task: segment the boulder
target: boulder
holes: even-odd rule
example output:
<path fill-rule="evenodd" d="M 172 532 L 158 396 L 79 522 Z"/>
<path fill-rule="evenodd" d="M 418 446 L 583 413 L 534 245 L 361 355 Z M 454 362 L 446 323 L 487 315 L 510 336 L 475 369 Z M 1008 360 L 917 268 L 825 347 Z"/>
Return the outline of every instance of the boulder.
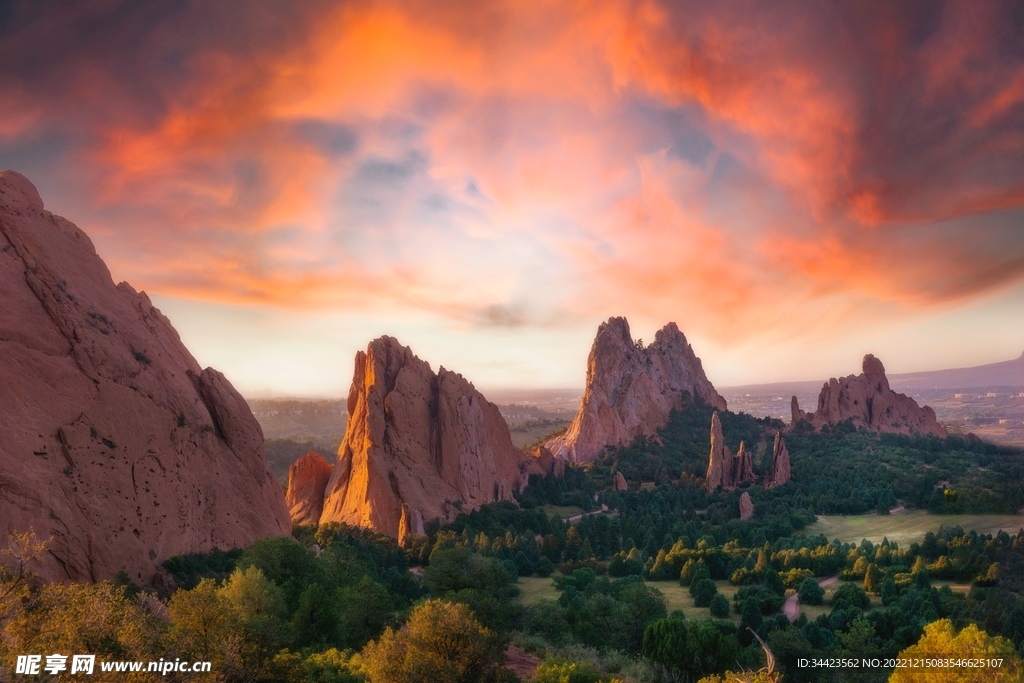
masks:
<path fill-rule="evenodd" d="M 325 491 L 320 523 L 338 522 L 371 529 L 404 541 L 406 533 L 419 533 L 425 521 L 439 519 L 445 523 L 486 503 L 511 499 L 514 490 L 522 488 L 530 462 L 512 442 L 508 428 L 498 409 L 460 375 L 442 368 L 437 373 L 394 338 L 385 336 L 371 342 L 365 352 L 357 352 L 353 380 L 348 397 L 348 419 L 346 432 Z"/>
<path fill-rule="evenodd" d="M 739 500 L 740 520 L 747 520 L 752 518 L 754 514 L 754 507 L 748 492 L 743 492 Z"/>
<path fill-rule="evenodd" d="M 625 478 L 620 471 L 617 471 L 614 476 L 613 487 L 615 491 L 627 491 L 629 487 L 627 482 Z"/>
<path fill-rule="evenodd" d="M 288 487 L 285 498 L 292 521 L 299 524 L 318 524 L 322 513 L 325 489 L 332 472 L 332 467 L 318 452 L 310 451 L 292 464 L 289 469 Z"/>
<path fill-rule="evenodd" d="M 654 343 L 645 348 L 631 338 L 628 322 L 623 318 L 611 318 L 600 326 L 588 359 L 586 386 L 581 406 L 566 432 L 546 444 L 555 455 L 576 462 L 594 460 L 605 446 L 625 444 L 638 436 L 652 436 L 667 423 L 671 410 L 683 406 L 685 395 L 708 403 L 720 410 L 726 409 L 726 403 L 706 377 L 699 360 L 675 323 L 669 323 L 656 334 Z"/>
<path fill-rule="evenodd" d="M 159 565 L 170 556 L 247 545 L 260 538 L 289 533 L 290 526 L 282 489 L 268 469 L 262 432 L 244 400 L 220 372 L 200 367 L 169 322 L 145 295 L 124 282 L 116 286 L 88 236 L 70 222 L 45 210 L 37 191 L 22 175 L 8 171 L 0 173 L 0 388 L 0 534 L 33 530 L 40 539 L 50 538 L 49 552 L 39 570 L 43 579 L 58 581 L 98 581 L 112 578 L 122 568 L 139 584 L 163 581 Z"/>

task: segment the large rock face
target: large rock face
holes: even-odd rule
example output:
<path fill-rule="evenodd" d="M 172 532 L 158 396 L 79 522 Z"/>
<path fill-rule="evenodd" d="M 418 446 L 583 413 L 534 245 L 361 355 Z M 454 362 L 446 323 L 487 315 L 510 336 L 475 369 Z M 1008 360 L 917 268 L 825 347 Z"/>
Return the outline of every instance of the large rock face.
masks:
<path fill-rule="evenodd" d="M 244 401 L 222 374 L 199 366 L 168 321 L 143 294 L 124 283 L 116 286 L 86 234 L 66 220 L 47 212 L 35 188 L 22 175 L 8 171 L 0 174 L 0 388 L 0 535 L 32 528 L 39 538 L 53 538 L 41 574 L 44 579 L 83 581 L 110 579 L 123 568 L 135 582 L 150 583 L 158 572 L 158 565 L 169 556 L 246 545 L 259 538 L 290 532 L 282 489 L 268 470 L 261 429 Z"/>
<path fill-rule="evenodd" d="M 667 423 L 671 409 L 681 407 L 683 391 L 721 410 L 726 409 L 726 403 L 706 377 L 699 360 L 675 323 L 670 323 L 657 333 L 653 344 L 643 349 L 633 341 L 626 318 L 612 318 L 600 326 L 589 356 L 584 397 L 578 412 L 565 434 L 549 442 L 547 446 L 557 457 L 577 461 L 593 460 L 605 446 L 629 443 L 636 436 L 651 436 Z"/>
<path fill-rule="evenodd" d="M 422 532 L 423 522 L 439 518 L 448 523 L 461 511 L 468 511 L 486 503 L 512 498 L 513 489 L 522 486 L 525 468 L 531 465 L 511 441 L 509 430 L 497 407 L 485 399 L 465 378 L 442 367 L 436 375 L 430 366 L 393 338 L 383 337 L 370 343 L 366 352 L 357 353 L 353 380 L 348 399 L 348 425 L 326 490 L 320 523 L 339 522 L 370 528 L 403 540 L 406 533 Z"/>
<path fill-rule="evenodd" d="M 817 411 L 809 415 L 800 409 L 794 396 L 792 403 L 793 422 L 806 419 L 818 429 L 825 424 L 834 425 L 851 418 L 854 425 L 873 431 L 915 435 L 929 435 L 944 437 L 948 434 L 937 421 L 934 411 L 928 406 L 921 407 L 911 397 L 891 391 L 882 363 L 871 354 L 864 356 L 861 375 L 852 375 L 838 379 L 833 378 L 824 384 L 819 396 Z"/>
<path fill-rule="evenodd" d="M 319 453 L 311 451 L 291 464 L 289 471 L 288 486 L 285 498 L 291 518 L 295 522 L 301 524 L 317 524 L 322 513 L 325 490 L 333 469 Z"/>

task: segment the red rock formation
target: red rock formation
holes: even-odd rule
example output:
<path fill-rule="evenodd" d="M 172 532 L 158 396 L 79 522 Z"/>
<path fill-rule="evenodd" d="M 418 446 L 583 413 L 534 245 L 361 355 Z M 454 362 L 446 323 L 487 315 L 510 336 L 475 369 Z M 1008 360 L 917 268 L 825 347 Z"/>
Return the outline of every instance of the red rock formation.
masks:
<path fill-rule="evenodd" d="M 781 433 L 776 433 L 773 450 L 771 471 L 765 483 L 765 488 L 773 488 L 787 483 L 790 479 L 791 471 L 789 454 L 782 437 Z"/>
<path fill-rule="evenodd" d="M 740 498 L 739 504 L 740 514 L 740 520 L 746 520 L 752 518 L 754 514 L 754 507 L 748 492 L 743 492 Z"/>
<path fill-rule="evenodd" d="M 852 375 L 839 379 L 833 378 L 824 384 L 819 396 L 817 411 L 809 415 L 800 410 L 795 398 L 793 400 L 793 422 L 806 418 L 818 430 L 825 424 L 833 425 L 851 419 L 856 427 L 862 427 L 871 431 L 915 435 L 947 436 L 945 429 L 938 423 L 934 411 L 928 406 L 921 407 L 911 397 L 891 391 L 882 363 L 871 354 L 864 356 L 861 375 Z"/>
<path fill-rule="evenodd" d="M 325 489 L 332 473 L 332 467 L 316 451 L 311 451 L 293 463 L 289 469 L 288 487 L 285 498 L 292 521 L 301 524 L 317 524 L 322 513 Z"/>
<path fill-rule="evenodd" d="M 706 377 L 700 362 L 675 323 L 670 323 L 657 333 L 653 344 L 644 349 L 633 341 L 626 318 L 612 318 L 600 326 L 589 356 L 585 392 L 579 411 L 565 434 L 549 442 L 547 446 L 557 457 L 579 462 L 594 459 L 605 446 L 627 443 L 637 436 L 651 436 L 667 423 L 671 409 L 680 407 L 684 391 L 724 411 L 726 403 Z"/>
<path fill-rule="evenodd" d="M 259 538 L 290 532 L 282 489 L 268 470 L 261 429 L 246 404 L 220 372 L 201 368 L 181 342 L 170 322 L 141 294 L 125 283 L 116 286 L 86 234 L 63 218 L 47 212 L 35 188 L 22 175 L 8 171 L 0 174 L 0 475 L 0 535 L 32 528 L 39 538 L 53 537 L 41 574 L 44 579 L 82 581 L 110 579 L 122 568 L 137 582 L 150 584 L 159 573 L 159 564 L 169 556 L 246 545 Z"/>
<path fill-rule="evenodd" d="M 755 477 L 752 466 L 752 457 L 750 452 L 746 450 L 743 442 L 741 441 L 739 449 L 733 461 L 733 471 L 732 480 L 735 485 L 754 480 Z"/>
<path fill-rule="evenodd" d="M 625 478 L 620 471 L 617 471 L 614 476 L 613 487 L 615 491 L 627 491 L 629 487 L 627 482 Z"/>
<path fill-rule="evenodd" d="M 717 410 L 712 417 L 710 441 L 711 445 L 708 470 L 705 478 L 707 491 L 711 492 L 725 485 L 731 477 L 727 473 L 728 462 L 726 458 L 726 449 L 719 417 Z"/>
<path fill-rule="evenodd" d="M 365 352 L 356 354 L 354 377 L 348 398 L 348 424 L 327 488 L 320 523 L 339 522 L 370 528 L 404 540 L 404 535 L 422 528 L 422 522 L 439 518 L 448 523 L 461 511 L 468 511 L 490 502 L 510 499 L 514 488 L 520 488 L 527 463 L 524 455 L 513 445 L 507 426 L 498 409 L 460 375 L 441 368 L 437 373 L 391 336 L 372 341 Z"/>
<path fill-rule="evenodd" d="M 734 490 L 738 485 L 755 479 L 752 464 L 752 457 L 742 441 L 735 457 L 724 441 L 720 419 L 717 411 L 712 415 L 711 432 L 711 446 L 708 469 L 705 479 L 707 491 L 711 492 L 719 488 L 726 490 Z"/>

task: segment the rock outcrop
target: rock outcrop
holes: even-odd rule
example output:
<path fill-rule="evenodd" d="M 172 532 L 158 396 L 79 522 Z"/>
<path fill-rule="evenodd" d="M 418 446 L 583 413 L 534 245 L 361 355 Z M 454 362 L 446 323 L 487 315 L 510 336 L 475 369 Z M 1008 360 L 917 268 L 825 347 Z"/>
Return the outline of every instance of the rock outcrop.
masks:
<path fill-rule="evenodd" d="M 741 521 L 751 519 L 754 515 L 754 507 L 748 492 L 743 492 L 740 498 L 739 504 L 740 516 Z"/>
<path fill-rule="evenodd" d="M 707 491 L 711 492 L 719 488 L 726 490 L 734 490 L 738 485 L 754 480 L 755 476 L 753 470 L 751 453 L 747 451 L 742 441 L 735 457 L 724 441 L 721 423 L 717 410 L 712 416 L 711 431 L 711 448 L 709 456 L 709 463 L 705 480 Z"/>
<path fill-rule="evenodd" d="M 711 446 L 707 473 L 705 478 L 707 491 L 711 492 L 724 486 L 731 478 L 731 462 L 726 457 L 727 448 L 725 444 L 720 420 L 717 410 L 712 417 L 710 438 Z"/>
<path fill-rule="evenodd" d="M 40 575 L 46 580 L 95 581 L 111 578 L 123 568 L 135 582 L 150 584 L 162 576 L 158 567 L 168 556 L 246 545 L 262 537 L 289 533 L 290 527 L 282 489 L 269 471 L 260 427 L 242 398 L 220 372 L 199 366 L 168 321 L 144 294 L 123 283 L 116 285 L 87 235 L 70 222 L 47 211 L 34 186 L 19 173 L 0 173 L 0 388 L 0 534 L 33 530 L 40 539 L 52 538 Z"/>
<path fill-rule="evenodd" d="M 752 462 L 752 456 L 750 451 L 746 450 L 744 442 L 741 441 L 738 451 L 734 459 L 733 482 L 738 485 L 738 484 L 754 480 L 755 476 L 753 471 Z"/>
<path fill-rule="evenodd" d="M 615 491 L 627 491 L 629 487 L 627 482 L 625 478 L 619 470 L 615 474 L 613 482 L 613 487 Z"/>
<path fill-rule="evenodd" d="M 332 473 L 332 467 L 318 452 L 311 451 L 291 464 L 289 469 L 288 486 L 285 498 L 292 521 L 301 524 L 318 524 L 322 513 L 325 489 Z"/>
<path fill-rule="evenodd" d="M 422 533 L 424 523 L 434 519 L 450 522 L 462 511 L 469 511 L 489 502 L 511 499 L 513 490 L 522 487 L 529 461 L 512 443 L 508 428 L 497 407 L 485 399 L 465 378 L 442 367 L 437 373 L 394 338 L 384 336 L 370 343 L 366 351 L 356 354 L 354 376 L 347 402 L 348 418 L 346 432 L 325 491 L 320 523 L 337 522 L 373 529 L 404 541 L 407 533 Z"/>
<path fill-rule="evenodd" d="M 585 394 L 578 412 L 565 434 L 549 442 L 546 446 L 558 457 L 577 462 L 593 460 L 605 446 L 624 444 L 639 436 L 651 436 L 667 423 L 671 410 L 682 406 L 684 392 L 723 411 L 727 404 L 706 377 L 699 360 L 674 322 L 657 331 L 654 343 L 645 348 L 631 338 L 626 318 L 612 318 L 600 325 L 588 359 Z"/>
<path fill-rule="evenodd" d="M 863 358 L 862 374 L 830 379 L 823 387 L 819 395 L 817 411 L 809 415 L 800 409 L 794 396 L 792 406 L 793 424 L 805 418 L 816 428 L 851 420 L 856 427 L 862 427 L 871 431 L 915 435 L 947 436 L 945 429 L 938 423 L 934 410 L 927 406 L 921 407 L 912 398 L 891 390 L 882 362 L 869 353 Z"/>
<path fill-rule="evenodd" d="M 783 485 L 790 480 L 791 474 L 790 457 L 781 433 L 776 433 L 774 442 L 772 458 L 772 467 L 764 486 L 768 489 Z"/>

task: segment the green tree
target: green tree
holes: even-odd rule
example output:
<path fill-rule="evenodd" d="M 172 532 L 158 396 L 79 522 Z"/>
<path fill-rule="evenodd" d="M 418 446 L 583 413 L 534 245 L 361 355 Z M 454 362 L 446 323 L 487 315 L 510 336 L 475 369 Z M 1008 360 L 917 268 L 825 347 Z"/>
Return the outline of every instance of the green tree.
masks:
<path fill-rule="evenodd" d="M 706 607 L 710 606 L 712 599 L 718 594 L 716 584 L 710 579 L 703 579 L 694 584 L 692 592 L 695 607 Z"/>
<path fill-rule="evenodd" d="M 728 599 L 723 595 L 717 592 L 712 599 L 709 606 L 711 615 L 717 618 L 728 618 L 730 610 L 730 605 Z"/>
<path fill-rule="evenodd" d="M 725 635 L 714 623 L 705 620 L 690 622 L 667 617 L 653 623 L 644 631 L 642 653 L 645 658 L 680 673 L 684 680 L 692 680 L 723 669 L 735 660 L 737 650 L 735 640 Z"/>
<path fill-rule="evenodd" d="M 814 577 L 807 577 L 802 582 L 798 590 L 799 601 L 804 604 L 809 605 L 823 605 L 824 591 Z"/>

